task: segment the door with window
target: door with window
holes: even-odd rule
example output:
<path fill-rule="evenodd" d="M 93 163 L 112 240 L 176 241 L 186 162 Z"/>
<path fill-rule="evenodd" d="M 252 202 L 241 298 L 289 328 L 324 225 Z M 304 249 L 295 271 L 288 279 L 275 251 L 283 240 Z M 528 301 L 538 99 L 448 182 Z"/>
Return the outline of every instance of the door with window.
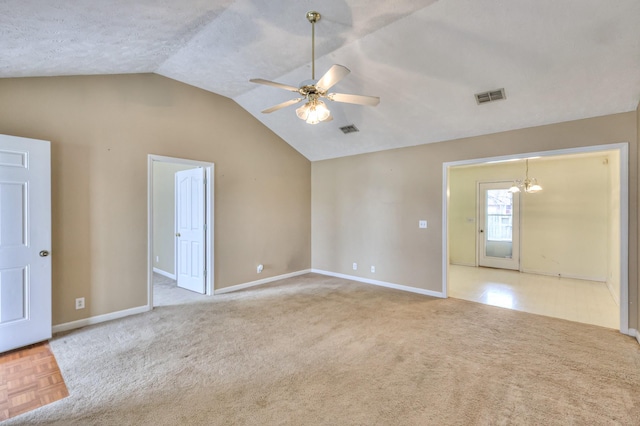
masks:
<path fill-rule="evenodd" d="M 519 242 L 520 227 L 519 204 L 519 194 L 508 192 L 511 182 L 492 182 L 488 183 L 479 183 L 478 190 L 478 225 L 478 262 L 479 266 L 516 270 L 520 269 Z"/>

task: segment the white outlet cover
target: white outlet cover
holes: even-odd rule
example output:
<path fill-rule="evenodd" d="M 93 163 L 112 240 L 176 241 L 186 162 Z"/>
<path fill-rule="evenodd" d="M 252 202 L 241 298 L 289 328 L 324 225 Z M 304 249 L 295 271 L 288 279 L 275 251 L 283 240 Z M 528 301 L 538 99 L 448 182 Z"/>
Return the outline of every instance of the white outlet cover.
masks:
<path fill-rule="evenodd" d="M 375 266 L 371 266 L 371 273 L 375 273 Z"/>
<path fill-rule="evenodd" d="M 353 270 L 357 270 L 358 266 L 357 267 L 357 263 L 353 263 Z"/>
<path fill-rule="evenodd" d="M 427 228 L 427 220 L 420 220 L 419 223 L 419 228 Z"/>

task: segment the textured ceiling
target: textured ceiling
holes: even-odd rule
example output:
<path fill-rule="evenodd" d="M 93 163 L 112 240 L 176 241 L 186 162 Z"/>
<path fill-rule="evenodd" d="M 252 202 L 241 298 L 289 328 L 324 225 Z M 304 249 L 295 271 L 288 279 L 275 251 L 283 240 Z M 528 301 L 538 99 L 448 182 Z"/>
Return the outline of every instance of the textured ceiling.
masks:
<path fill-rule="evenodd" d="M 41 76 L 154 72 L 232 98 L 310 160 L 317 160 L 634 110 L 640 99 L 640 1 L 636 0 L 395 0 L 264 1 L 260 0 L 132 0 L 0 0 L 0 77 Z M 289 92 L 248 82 L 249 78 L 264 78 L 295 86 L 311 77 L 311 26 L 304 16 L 308 10 L 318 10 L 323 17 L 316 27 L 316 78 L 337 62 L 353 71 L 331 91 L 380 96 L 381 103 L 376 108 L 327 102 L 335 120 L 311 126 L 295 117 L 295 106 L 266 115 L 259 111 L 296 96 Z M 502 87 L 506 90 L 507 100 L 478 106 L 473 94 Z M 339 127 L 354 123 L 361 132 L 343 135 Z"/>

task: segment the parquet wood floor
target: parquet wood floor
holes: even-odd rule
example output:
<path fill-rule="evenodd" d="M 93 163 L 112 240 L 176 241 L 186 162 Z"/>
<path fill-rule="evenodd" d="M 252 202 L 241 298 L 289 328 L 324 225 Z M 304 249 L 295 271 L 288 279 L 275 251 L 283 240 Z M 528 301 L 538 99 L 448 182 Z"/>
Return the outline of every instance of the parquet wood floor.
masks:
<path fill-rule="evenodd" d="M 50 349 L 49 344 L 44 342 L 0 355 L 0 422 L 69 396 L 69 394 L 54 356 Z"/>

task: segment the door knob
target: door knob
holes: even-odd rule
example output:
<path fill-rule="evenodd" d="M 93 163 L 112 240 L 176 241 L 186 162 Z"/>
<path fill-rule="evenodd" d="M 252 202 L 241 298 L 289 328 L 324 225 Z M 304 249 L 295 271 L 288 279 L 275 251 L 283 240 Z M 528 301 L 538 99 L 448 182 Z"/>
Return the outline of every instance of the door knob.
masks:
<path fill-rule="evenodd" d="M 177 236 L 175 237 L 179 237 L 182 235 L 179 233 L 174 234 Z"/>
<path fill-rule="evenodd" d="M 50 255 L 49 251 L 45 250 L 43 250 L 39 252 L 39 255 L 42 257 L 46 257 Z"/>

